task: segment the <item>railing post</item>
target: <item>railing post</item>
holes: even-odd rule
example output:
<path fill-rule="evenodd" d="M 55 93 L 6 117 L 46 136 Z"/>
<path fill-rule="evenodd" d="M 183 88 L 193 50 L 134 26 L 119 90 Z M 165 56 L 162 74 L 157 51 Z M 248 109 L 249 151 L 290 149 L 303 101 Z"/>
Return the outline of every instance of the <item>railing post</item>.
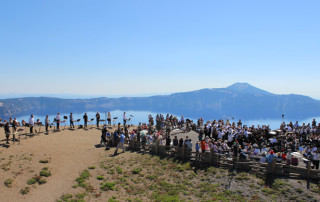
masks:
<path fill-rule="evenodd" d="M 182 158 L 184 161 L 185 157 L 185 144 L 183 144 L 182 149 Z"/>
<path fill-rule="evenodd" d="M 213 149 L 210 149 L 209 159 L 209 163 L 212 164 L 213 162 Z"/>
<path fill-rule="evenodd" d="M 311 177 L 310 176 L 311 170 L 311 161 L 308 161 L 307 170 L 307 178 Z"/>
<path fill-rule="evenodd" d="M 159 146 L 159 142 L 160 141 L 156 140 L 155 150 L 155 154 L 158 155 Z"/>
<path fill-rule="evenodd" d="M 276 157 L 274 157 L 272 164 L 272 173 L 275 174 L 276 172 Z"/>

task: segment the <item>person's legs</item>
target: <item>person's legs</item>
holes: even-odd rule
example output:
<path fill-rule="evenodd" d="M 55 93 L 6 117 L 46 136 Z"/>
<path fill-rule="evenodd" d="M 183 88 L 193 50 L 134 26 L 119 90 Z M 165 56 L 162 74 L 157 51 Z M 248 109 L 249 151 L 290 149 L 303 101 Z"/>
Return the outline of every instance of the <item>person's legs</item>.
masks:
<path fill-rule="evenodd" d="M 60 123 L 58 121 L 57 123 L 57 128 L 59 131 L 59 127 Z"/>
<path fill-rule="evenodd" d="M 6 143 L 9 144 L 9 133 L 6 132 Z"/>
<path fill-rule="evenodd" d="M 312 163 L 315 165 L 315 169 L 317 169 L 318 171 L 319 167 L 319 160 L 316 160 Z"/>
<path fill-rule="evenodd" d="M 124 144 L 125 143 L 121 142 L 122 150 L 123 148 L 123 154 L 125 151 Z"/>
<path fill-rule="evenodd" d="M 114 155 L 116 155 L 118 151 L 118 149 L 121 145 L 121 143 L 118 143 L 116 149 L 114 153 Z"/>

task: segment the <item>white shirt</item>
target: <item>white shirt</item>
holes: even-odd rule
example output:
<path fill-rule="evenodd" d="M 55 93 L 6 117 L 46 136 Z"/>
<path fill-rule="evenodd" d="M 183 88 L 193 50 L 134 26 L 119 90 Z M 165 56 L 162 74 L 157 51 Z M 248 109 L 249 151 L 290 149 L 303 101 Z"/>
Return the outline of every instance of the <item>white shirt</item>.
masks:
<path fill-rule="evenodd" d="M 32 125 L 33 127 L 34 123 L 34 119 L 35 118 L 31 117 L 29 119 L 29 125 Z"/>
<path fill-rule="evenodd" d="M 123 116 L 123 120 L 126 120 L 126 115 L 124 114 Z"/>
<path fill-rule="evenodd" d="M 57 121 L 60 121 L 60 115 L 57 115 L 56 118 Z"/>
<path fill-rule="evenodd" d="M 320 154 L 318 153 L 317 153 L 313 156 L 314 160 L 320 160 Z"/>

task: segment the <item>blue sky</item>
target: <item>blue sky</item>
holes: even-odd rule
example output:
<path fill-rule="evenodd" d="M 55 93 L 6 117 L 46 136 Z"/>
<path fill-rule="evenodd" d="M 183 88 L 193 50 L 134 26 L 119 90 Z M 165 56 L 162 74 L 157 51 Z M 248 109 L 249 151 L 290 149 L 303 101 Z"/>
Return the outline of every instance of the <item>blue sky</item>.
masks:
<path fill-rule="evenodd" d="M 283 1 L 229 0 L 192 1 L 164 0 L 158 1 L 150 0 L 88 1 L 74 0 L 34 1 L 0 1 L 0 68 L 1 72 L 0 87 L 0 94 L 11 93 L 44 94 L 127 95 L 159 94 L 209 88 L 225 87 L 237 82 L 245 82 L 273 93 L 286 94 L 294 93 L 319 98 L 320 72 L 320 1 L 281 0 Z"/>

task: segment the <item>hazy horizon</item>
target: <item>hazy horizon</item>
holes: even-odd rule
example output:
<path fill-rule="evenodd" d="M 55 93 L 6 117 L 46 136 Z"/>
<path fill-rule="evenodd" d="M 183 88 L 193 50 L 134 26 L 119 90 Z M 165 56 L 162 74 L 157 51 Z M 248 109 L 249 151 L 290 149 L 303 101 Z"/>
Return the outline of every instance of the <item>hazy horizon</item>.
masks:
<path fill-rule="evenodd" d="M 155 93 L 135 94 L 117 94 L 112 95 L 94 94 L 91 95 L 87 94 L 70 94 L 66 93 L 62 94 L 38 94 L 18 93 L 9 93 L 1 94 L 0 92 L 0 99 L 12 99 L 16 98 L 33 97 L 48 97 L 66 99 L 86 99 L 95 98 L 106 97 L 111 98 L 132 97 L 147 97 L 161 95 L 168 95 L 176 93 L 181 93 L 182 91 L 181 92 L 175 92 L 159 93 Z M 230 86 L 225 86 L 227 87 L 222 87 L 210 88 L 209 89 L 213 89 L 226 88 Z M 320 97 L 316 98 L 314 97 L 310 97 L 317 100 L 320 100 Z M 289 93 L 285 94 L 281 94 L 284 95 L 295 94 L 293 93 Z M 190 92 L 188 91 L 184 91 L 182 92 Z M 241 83 L 239 82 L 238 82 L 234 84 Z M 195 89 L 198 90 L 203 90 L 201 89 Z M 204 89 L 208 89 L 208 88 L 202 88 Z M 304 96 L 306 95 L 300 94 Z M 255 87 L 254 84 L 253 87 Z M 260 89 L 263 90 L 265 89 Z M 274 92 L 269 92 L 272 93 Z"/>

